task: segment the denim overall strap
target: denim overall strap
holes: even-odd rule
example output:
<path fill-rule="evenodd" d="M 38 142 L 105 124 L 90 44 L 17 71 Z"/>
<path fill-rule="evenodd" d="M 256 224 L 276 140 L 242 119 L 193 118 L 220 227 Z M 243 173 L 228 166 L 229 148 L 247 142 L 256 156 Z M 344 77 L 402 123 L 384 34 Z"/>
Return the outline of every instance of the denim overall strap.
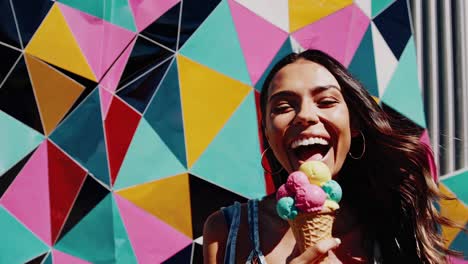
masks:
<path fill-rule="evenodd" d="M 253 245 L 253 249 L 250 254 L 246 263 L 253 263 L 264 264 L 266 263 L 265 258 L 260 250 L 260 243 L 258 227 L 258 200 L 254 199 L 248 201 L 248 216 L 249 232 L 249 236 L 251 241 Z"/>
<path fill-rule="evenodd" d="M 224 264 L 232 264 L 236 263 L 236 245 L 237 235 L 240 224 L 241 206 L 239 202 L 235 202 L 234 204 L 228 207 L 222 208 L 221 210 L 225 218 L 227 226 L 229 227 L 229 231 L 228 236 L 226 243 L 225 255 L 224 260 Z"/>

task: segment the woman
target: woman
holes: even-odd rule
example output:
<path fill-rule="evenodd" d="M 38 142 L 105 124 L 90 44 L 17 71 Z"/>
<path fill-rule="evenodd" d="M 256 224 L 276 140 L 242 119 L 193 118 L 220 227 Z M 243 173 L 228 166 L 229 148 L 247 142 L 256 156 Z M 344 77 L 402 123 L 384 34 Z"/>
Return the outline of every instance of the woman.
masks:
<path fill-rule="evenodd" d="M 321 160 L 329 167 L 335 180 L 342 186 L 343 196 L 333 229 L 333 238 L 321 241 L 300 255 L 295 247 L 295 240 L 287 222 L 278 217 L 275 209 L 276 201 L 274 195 L 267 196 L 258 203 L 240 206 L 240 219 L 234 205 L 211 215 L 206 221 L 204 231 L 204 263 L 320 263 L 326 257 L 327 263 L 447 263 L 447 255 L 451 253 L 444 245 L 438 230 L 439 224 L 452 224 L 439 215 L 434 205 L 441 196 L 431 176 L 429 169 L 428 148 L 419 141 L 420 130 L 408 128 L 406 121 L 397 115 L 385 113 L 355 78 L 336 60 L 319 50 L 308 50 L 298 54 L 290 54 L 276 64 L 265 81 L 261 94 L 261 110 L 266 156 L 272 168 L 276 188 L 286 181 L 287 176 L 307 160 Z"/>

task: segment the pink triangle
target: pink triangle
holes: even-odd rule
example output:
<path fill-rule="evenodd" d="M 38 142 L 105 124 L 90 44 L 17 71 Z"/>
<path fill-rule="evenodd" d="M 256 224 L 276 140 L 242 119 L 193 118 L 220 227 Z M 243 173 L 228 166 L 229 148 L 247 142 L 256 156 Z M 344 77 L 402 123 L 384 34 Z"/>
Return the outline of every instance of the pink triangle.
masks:
<path fill-rule="evenodd" d="M 191 243 L 193 243 L 191 239 L 177 231 L 152 215 L 146 212 L 124 199 L 117 195 L 114 196 L 117 203 L 125 226 L 139 264 L 140 263 L 160 263 L 167 259 Z"/>
<path fill-rule="evenodd" d="M 104 120 L 106 119 L 113 96 L 113 94 L 100 86 L 99 85 L 99 90 L 101 106 L 102 119 Z"/>
<path fill-rule="evenodd" d="M 99 84 L 109 91 L 114 92 L 115 92 L 120 80 L 131 53 L 132 49 L 136 42 L 136 37 L 131 43 L 124 51 L 117 60 L 111 67 L 107 73 L 105 75 Z"/>
<path fill-rule="evenodd" d="M 129 0 L 134 16 L 136 24 L 138 31 L 142 31 L 153 22 L 165 13 L 172 7 L 181 0 Z"/>
<path fill-rule="evenodd" d="M 468 260 L 466 260 L 458 258 L 453 257 L 449 257 L 450 259 L 450 263 L 453 264 L 468 264 Z"/>
<path fill-rule="evenodd" d="M 54 264 L 89 264 L 91 263 L 81 259 L 80 259 L 62 252 L 54 249 L 52 251 L 52 259 Z"/>
<path fill-rule="evenodd" d="M 247 66 L 251 79 L 252 83 L 256 83 L 263 73 L 288 36 L 288 33 L 280 29 L 243 6 L 233 0 L 229 0 L 228 2 L 230 6 L 235 26 L 237 30 L 238 36 L 243 53 L 246 60 Z"/>
<path fill-rule="evenodd" d="M 438 177 L 436 165 L 433 156 L 428 153 L 429 164 L 430 170 L 434 180 L 437 182 L 438 181 Z M 428 133 L 426 129 L 422 134 L 420 138 L 420 141 L 430 147 L 431 147 L 430 139 Z"/>
<path fill-rule="evenodd" d="M 349 64 L 349 63 L 361 40 L 370 21 L 369 20 L 356 5 L 353 4 L 309 25 L 291 35 L 306 49 L 318 49 L 327 53 L 345 65 Z M 365 20 L 360 17 L 364 16 Z M 350 33 L 350 29 L 352 29 L 352 33 Z"/>
<path fill-rule="evenodd" d="M 46 244 L 51 245 L 51 236 L 50 209 L 49 192 L 47 144 L 45 140 L 33 154 L 5 193 L 0 202 L 2 204 L 26 226 L 41 238 Z"/>
<path fill-rule="evenodd" d="M 57 3 L 82 51 L 98 80 L 100 79 L 129 43 L 136 34 L 135 33 L 120 27 L 103 20 L 62 4 L 61 3 Z"/>

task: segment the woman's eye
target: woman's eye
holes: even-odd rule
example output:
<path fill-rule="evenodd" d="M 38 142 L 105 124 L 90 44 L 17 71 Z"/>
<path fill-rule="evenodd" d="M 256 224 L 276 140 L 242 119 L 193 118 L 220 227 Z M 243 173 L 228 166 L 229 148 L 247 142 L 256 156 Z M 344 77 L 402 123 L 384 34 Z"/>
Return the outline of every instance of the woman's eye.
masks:
<path fill-rule="evenodd" d="M 293 109 L 292 108 L 289 104 L 280 104 L 278 105 L 273 108 L 273 112 L 277 114 L 280 113 L 284 113 L 289 111 Z"/>
<path fill-rule="evenodd" d="M 339 102 L 338 101 L 333 99 L 323 99 L 318 102 L 319 106 L 329 107 L 334 105 Z"/>

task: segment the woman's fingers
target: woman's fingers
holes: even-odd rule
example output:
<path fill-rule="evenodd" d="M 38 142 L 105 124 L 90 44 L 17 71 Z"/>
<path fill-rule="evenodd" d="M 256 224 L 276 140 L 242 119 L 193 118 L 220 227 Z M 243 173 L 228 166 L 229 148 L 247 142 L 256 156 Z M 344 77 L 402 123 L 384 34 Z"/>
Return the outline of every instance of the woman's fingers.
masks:
<path fill-rule="evenodd" d="M 298 257 L 291 262 L 291 264 L 310 263 L 320 263 L 321 260 L 328 255 L 329 251 L 336 249 L 340 245 L 341 241 L 337 238 L 330 238 L 328 239 L 322 240 L 318 242 L 314 246 L 309 248 Z M 335 259 L 337 260 L 336 256 L 332 253 Z M 338 261 L 339 262 L 329 262 L 332 263 L 342 263 Z"/>

